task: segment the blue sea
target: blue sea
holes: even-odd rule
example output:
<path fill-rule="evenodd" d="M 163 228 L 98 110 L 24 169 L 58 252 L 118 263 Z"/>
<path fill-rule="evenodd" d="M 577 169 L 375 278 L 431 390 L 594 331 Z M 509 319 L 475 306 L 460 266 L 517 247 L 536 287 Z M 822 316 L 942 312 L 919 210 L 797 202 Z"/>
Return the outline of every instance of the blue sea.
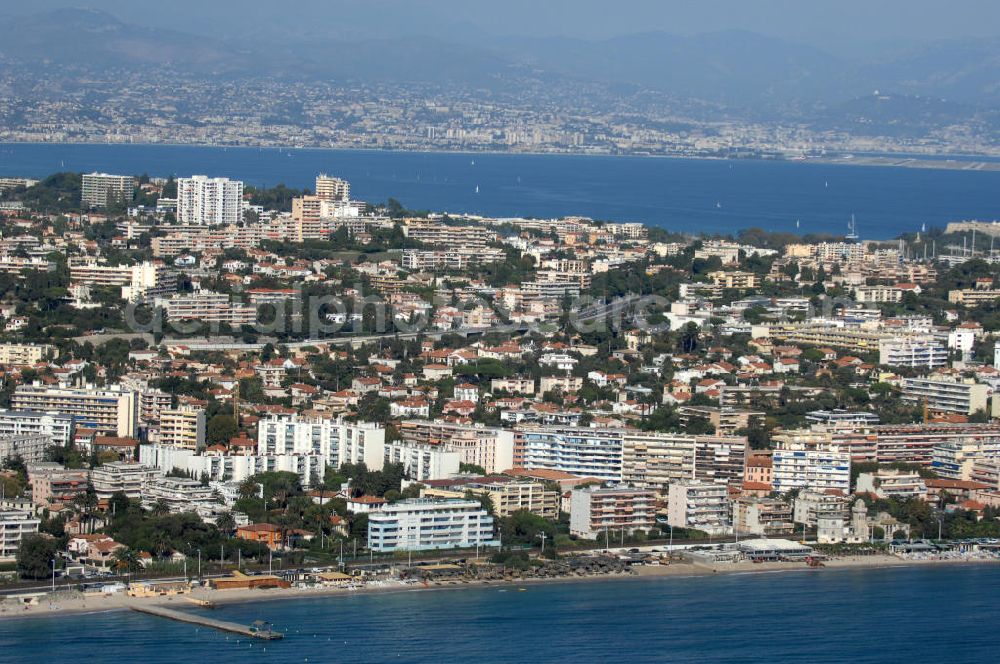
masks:
<path fill-rule="evenodd" d="M 749 160 L 713 160 L 599 156 L 482 154 L 298 149 L 270 149 L 185 146 L 45 144 L 0 144 L 0 175 L 40 177 L 61 170 L 184 176 L 194 174 L 239 178 L 253 185 L 312 187 L 316 173 L 325 172 L 349 179 L 356 198 L 378 203 L 392 196 L 411 208 L 501 216 L 546 216 L 581 215 L 603 220 L 637 221 L 685 232 L 730 233 L 752 226 L 772 231 L 845 233 L 851 214 L 856 216 L 859 233 L 865 239 L 885 239 L 958 219 L 1000 219 L 1000 172 L 895 168 Z"/>
<path fill-rule="evenodd" d="M 508 663 L 533 662 L 701 662 L 997 662 L 995 627 L 1000 616 L 1000 567 L 972 565 L 876 570 L 844 570 L 659 579 L 633 579 L 526 586 L 526 592 L 488 588 L 372 594 L 228 605 L 211 612 L 214 617 L 248 624 L 257 619 L 271 620 L 287 637 L 267 644 L 154 617 L 127 612 L 0 620 L 0 660 L 9 664 L 71 661 L 167 663 L 290 662 Z"/>

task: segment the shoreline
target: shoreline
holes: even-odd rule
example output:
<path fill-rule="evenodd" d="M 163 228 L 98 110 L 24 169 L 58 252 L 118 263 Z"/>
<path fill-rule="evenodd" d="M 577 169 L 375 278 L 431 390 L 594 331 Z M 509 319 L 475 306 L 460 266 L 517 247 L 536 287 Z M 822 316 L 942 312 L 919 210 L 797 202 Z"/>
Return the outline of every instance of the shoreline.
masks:
<path fill-rule="evenodd" d="M 491 580 L 444 581 L 429 584 L 393 582 L 389 585 L 363 586 L 353 590 L 342 588 L 299 588 L 260 590 L 220 590 L 197 589 L 187 595 L 168 597 L 138 598 L 125 595 L 87 598 L 57 597 L 54 602 L 46 602 L 45 596 L 41 597 L 38 605 L 19 610 L 6 607 L 0 615 L 0 621 L 107 613 L 129 610 L 135 604 L 195 609 L 198 605 L 187 598 L 210 601 L 217 606 L 226 606 L 286 601 L 308 598 L 428 592 L 450 590 L 494 588 L 506 591 L 523 587 L 555 584 L 653 580 L 670 578 L 687 579 L 706 576 L 737 576 L 802 572 L 859 571 L 1000 564 L 1000 559 L 906 559 L 887 555 L 836 558 L 824 561 L 823 567 L 808 567 L 803 564 L 782 562 L 766 563 L 721 563 L 712 565 L 686 562 L 660 566 L 644 566 L 629 574 L 604 574 L 584 576 Z"/>
<path fill-rule="evenodd" d="M 0 146 L 85 146 L 92 147 L 133 146 L 139 148 L 186 148 L 247 150 L 349 152 L 376 154 L 454 155 L 458 156 L 483 155 L 506 157 L 528 156 L 543 157 L 618 158 L 750 162 L 878 167 L 896 169 L 940 170 L 974 172 L 1000 172 L 1000 154 L 974 154 L 943 152 L 926 154 L 905 152 L 845 152 L 839 155 L 800 158 L 796 156 L 757 156 L 747 157 L 708 155 L 554 151 L 518 151 L 487 149 L 464 149 L 341 147 L 324 146 L 210 143 L 137 142 L 61 141 L 32 141 L 2 140 Z"/>

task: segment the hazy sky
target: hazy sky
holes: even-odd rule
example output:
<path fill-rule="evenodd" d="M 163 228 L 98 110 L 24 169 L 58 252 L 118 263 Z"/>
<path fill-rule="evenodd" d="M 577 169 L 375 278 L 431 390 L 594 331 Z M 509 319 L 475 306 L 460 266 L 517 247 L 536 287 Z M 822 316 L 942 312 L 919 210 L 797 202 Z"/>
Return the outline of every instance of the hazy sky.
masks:
<path fill-rule="evenodd" d="M 283 0 L 156 0 L 35 0 L 5 11 L 20 13 L 50 8 L 87 6 L 107 10 L 128 21 L 211 35 L 235 36 L 279 27 L 287 32 L 297 26 L 317 32 L 342 31 L 393 36 L 408 29 L 417 34 L 474 28 L 497 35 L 564 36 L 603 38 L 641 31 L 657 30 L 685 34 L 740 28 L 797 41 L 815 43 L 840 52 L 858 45 L 913 43 L 933 39 L 1000 35 L 1000 0 Z M 202 22 L 191 21 L 191 16 L 202 16 Z"/>

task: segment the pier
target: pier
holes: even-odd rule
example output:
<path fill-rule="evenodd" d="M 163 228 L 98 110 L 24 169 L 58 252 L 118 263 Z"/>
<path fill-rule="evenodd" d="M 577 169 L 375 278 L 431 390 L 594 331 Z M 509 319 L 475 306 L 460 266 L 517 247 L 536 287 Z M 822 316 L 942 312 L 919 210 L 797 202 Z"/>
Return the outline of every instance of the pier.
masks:
<path fill-rule="evenodd" d="M 283 638 L 283 633 L 274 631 L 270 628 L 270 624 L 262 621 L 257 621 L 249 626 L 218 620 L 200 615 L 179 611 L 158 606 L 130 606 L 134 611 L 181 622 L 188 623 L 254 638 L 265 640 L 278 640 Z"/>

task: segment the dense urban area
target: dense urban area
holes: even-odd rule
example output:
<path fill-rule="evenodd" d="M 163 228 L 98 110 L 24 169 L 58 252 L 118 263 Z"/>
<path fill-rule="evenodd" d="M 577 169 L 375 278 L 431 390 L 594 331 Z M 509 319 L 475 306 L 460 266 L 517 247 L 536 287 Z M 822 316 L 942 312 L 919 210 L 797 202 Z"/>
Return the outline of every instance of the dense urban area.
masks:
<path fill-rule="evenodd" d="M 632 223 L 446 215 L 354 199 L 344 179 L 320 173 L 313 190 L 257 189 L 227 178 L 58 173 L 42 179 L 0 178 L 0 565 L 4 608 L 37 605 L 49 590 L 92 597 L 171 595 L 212 590 L 355 588 L 368 584 L 495 582 L 573 576 L 664 573 L 679 566 L 834 565 L 850 557 L 895 561 L 993 559 L 1000 553 L 1000 345 L 1000 263 L 993 248 L 1000 224 L 965 220 L 886 241 L 742 231 L 735 237 L 685 235 Z"/>
<path fill-rule="evenodd" d="M 459 90 L 437 86 L 311 83 L 252 81 L 161 80 L 148 72 L 85 75 L 90 85 L 65 94 L 68 82 L 49 76 L 29 78 L 15 67 L 0 75 L 0 86 L 13 92 L 0 100 L 0 142 L 187 144 L 293 148 L 297 147 L 650 155 L 717 157 L 807 158 L 869 153 L 998 155 L 994 133 L 980 117 L 900 132 L 896 122 L 881 120 L 881 107 L 914 104 L 889 94 L 877 94 L 856 103 L 861 107 L 842 122 L 816 121 L 777 122 L 772 119 L 739 117 L 712 104 L 686 102 L 656 91 L 642 90 L 623 95 L 615 87 L 529 80 L 516 90 Z"/>

